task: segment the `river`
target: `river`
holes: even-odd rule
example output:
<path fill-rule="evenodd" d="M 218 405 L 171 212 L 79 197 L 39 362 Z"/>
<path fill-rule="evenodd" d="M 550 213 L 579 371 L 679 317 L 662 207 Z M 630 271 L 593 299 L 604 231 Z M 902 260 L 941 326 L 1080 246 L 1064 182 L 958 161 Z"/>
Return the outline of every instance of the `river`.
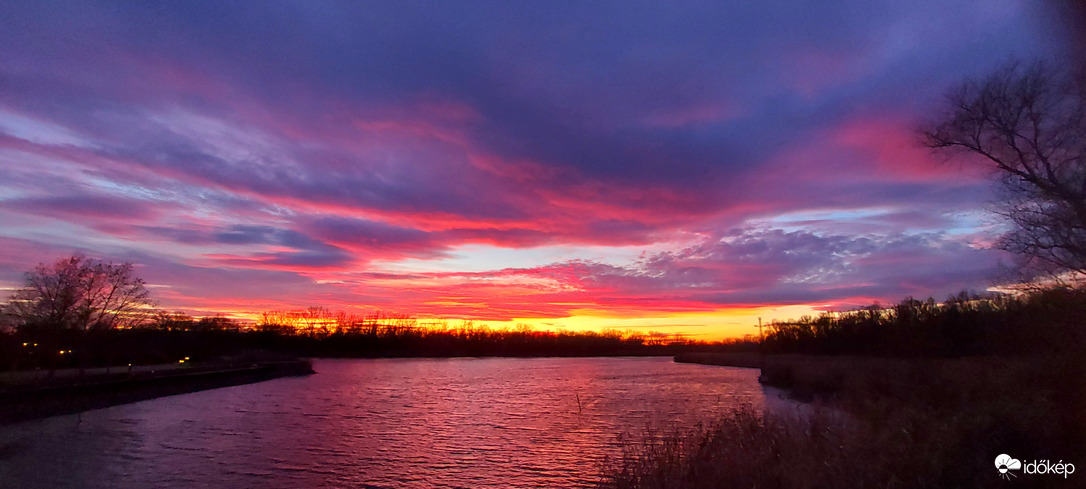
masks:
<path fill-rule="evenodd" d="M 617 434 L 641 435 L 649 425 L 658 430 L 682 429 L 744 404 L 765 409 L 768 394 L 757 382 L 758 370 L 674 363 L 670 358 L 540 358 L 317 360 L 314 366 L 318 374 L 186 394 L 0 427 L 0 488 L 216 488 L 583 487 L 596 485 L 604 458 L 618 454 Z"/>

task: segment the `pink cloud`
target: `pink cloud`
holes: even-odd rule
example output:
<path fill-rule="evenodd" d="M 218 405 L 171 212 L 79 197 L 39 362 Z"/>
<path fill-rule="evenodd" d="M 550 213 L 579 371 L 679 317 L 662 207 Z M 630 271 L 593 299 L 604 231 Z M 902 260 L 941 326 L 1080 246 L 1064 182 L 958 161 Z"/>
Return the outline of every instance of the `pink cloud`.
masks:
<path fill-rule="evenodd" d="M 916 128 L 916 122 L 883 116 L 850 119 L 832 131 L 831 140 L 840 147 L 855 151 L 875 178 L 891 179 L 896 182 L 936 182 L 948 180 L 971 182 L 978 182 L 986 178 L 981 172 L 942 162 L 921 145 L 921 137 Z"/>

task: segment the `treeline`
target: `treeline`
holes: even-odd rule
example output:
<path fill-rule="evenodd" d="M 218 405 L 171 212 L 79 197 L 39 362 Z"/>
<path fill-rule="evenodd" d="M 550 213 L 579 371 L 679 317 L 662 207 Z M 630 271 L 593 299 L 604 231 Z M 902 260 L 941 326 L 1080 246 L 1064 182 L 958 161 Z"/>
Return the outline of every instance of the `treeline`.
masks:
<path fill-rule="evenodd" d="M 515 356 L 611 356 L 672 355 L 684 351 L 709 348 L 709 344 L 660 333 L 537 331 L 523 324 L 513 328 L 493 328 L 466 320 L 452 326 L 446 321 L 423 322 L 410 317 L 377 313 L 364 316 L 354 316 L 318 308 L 294 311 L 277 311 L 264 314 L 257 324 L 245 324 L 223 317 L 194 318 L 180 313 L 160 314 L 136 327 L 104 330 L 84 330 L 37 325 L 10 329 L 0 334 L 0 369 L 42 369 L 171 363 L 187 358 L 192 362 L 222 358 L 255 350 L 263 350 L 299 356 L 373 358 L 392 357 Z"/>
<path fill-rule="evenodd" d="M 963 292 L 938 304 L 931 297 L 926 300 L 906 299 L 893 306 L 874 305 L 853 311 L 806 316 L 796 320 L 771 323 L 762 343 L 763 353 L 795 353 L 891 356 L 956 357 L 971 355 L 994 355 L 1050 353 L 1062 351 L 1082 343 L 1086 327 L 1086 290 L 1058 288 L 1018 295 L 1000 294 L 977 295 Z"/>
<path fill-rule="evenodd" d="M 296 353 L 312 356 L 340 357 L 488 356 L 561 356 L 670 354 L 674 351 L 703 344 L 677 335 L 623 332 L 611 330 L 599 332 L 541 331 L 524 324 L 511 328 L 494 328 L 471 321 L 461 321 L 455 325 L 445 320 L 424 321 L 403 315 L 377 313 L 361 316 L 331 311 L 318 307 L 312 307 L 304 310 L 267 312 L 253 328 L 254 333 L 273 336 Z"/>

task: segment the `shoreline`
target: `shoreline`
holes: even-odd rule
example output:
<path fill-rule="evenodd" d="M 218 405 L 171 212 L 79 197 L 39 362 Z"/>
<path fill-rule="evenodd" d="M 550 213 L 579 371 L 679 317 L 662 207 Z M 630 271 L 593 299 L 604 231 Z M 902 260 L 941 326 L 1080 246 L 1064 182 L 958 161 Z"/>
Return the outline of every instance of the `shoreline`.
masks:
<path fill-rule="evenodd" d="M 74 374 L 75 368 L 55 372 L 55 376 L 45 376 L 44 371 L 31 371 L 17 372 L 14 383 L 10 372 L 7 385 L 0 381 L 0 426 L 58 415 L 70 414 L 117 405 L 132 403 L 156 398 L 260 382 L 288 376 L 304 376 L 314 374 L 311 358 L 244 363 L 232 362 L 193 367 L 176 368 L 171 364 L 137 367 L 135 371 L 120 368 L 78 377 Z M 598 357 L 615 358 L 674 357 L 668 354 L 628 352 L 621 354 L 571 355 L 417 355 L 383 356 L 323 356 L 315 358 L 334 360 L 367 359 L 448 359 L 471 358 L 573 358 Z M 19 374 L 27 378 L 18 379 Z"/>
<path fill-rule="evenodd" d="M 687 363 L 718 366 L 761 369 L 763 365 L 764 356 L 758 353 L 751 353 L 743 352 L 739 353 L 719 352 L 688 352 L 678 354 L 674 356 L 674 361 L 678 363 Z"/>
<path fill-rule="evenodd" d="M 0 390 L 0 425 L 8 424 L 136 402 L 155 398 L 259 382 L 290 376 L 313 375 L 312 362 L 307 359 L 292 360 L 259 362 L 243 366 L 231 365 L 211 365 L 200 369 L 184 370 L 179 369 L 128 374 L 111 374 L 97 375 L 74 382 L 40 386 L 28 385 Z"/>

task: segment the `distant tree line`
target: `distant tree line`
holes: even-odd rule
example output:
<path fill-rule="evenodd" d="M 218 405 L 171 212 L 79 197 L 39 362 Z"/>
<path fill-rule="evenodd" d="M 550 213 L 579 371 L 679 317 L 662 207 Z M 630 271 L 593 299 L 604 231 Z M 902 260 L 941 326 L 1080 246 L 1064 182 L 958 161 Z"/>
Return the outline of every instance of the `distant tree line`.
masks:
<path fill-rule="evenodd" d="M 66 368 L 134 364 L 172 363 L 187 357 L 193 362 L 217 359 L 255 350 L 263 350 L 300 356 L 370 358 L 395 357 L 516 356 L 619 356 L 672 355 L 682 351 L 710 348 L 711 344 L 654 333 L 538 331 L 524 325 L 513 328 L 493 328 L 466 320 L 452 327 L 445 322 L 423 322 L 403 316 L 376 314 L 360 317 L 338 314 L 344 321 L 315 322 L 311 317 L 317 307 L 301 311 L 268 313 L 265 318 L 309 317 L 311 321 L 303 323 L 272 321 L 246 325 L 224 317 L 195 318 L 179 313 L 161 313 L 135 327 L 92 331 L 69 329 L 16 328 L 0 335 L 0 369 Z"/>
<path fill-rule="evenodd" d="M 261 323 L 254 328 L 254 333 L 273 335 L 285 346 L 295 352 L 312 356 L 339 357 L 431 357 L 454 356 L 533 356 L 666 355 L 688 348 L 707 345 L 701 342 L 658 334 L 625 333 L 617 331 L 537 331 L 523 324 L 513 328 L 493 328 L 465 320 L 454 326 L 442 321 L 424 322 L 401 316 L 384 317 L 376 314 L 351 321 L 325 323 L 300 327 L 291 324 Z"/>
<path fill-rule="evenodd" d="M 992 294 L 980 295 L 963 292 L 940 303 L 930 298 L 923 300 L 908 298 L 892 306 L 875 305 L 844 312 L 826 312 L 816 316 L 804 316 L 797 320 L 772 322 L 761 345 L 765 353 L 797 353 L 896 356 L 955 357 L 973 355 L 1048 354 L 1081 345 L 1086 332 L 1086 289 L 1053 288 L 1024 294 Z"/>

